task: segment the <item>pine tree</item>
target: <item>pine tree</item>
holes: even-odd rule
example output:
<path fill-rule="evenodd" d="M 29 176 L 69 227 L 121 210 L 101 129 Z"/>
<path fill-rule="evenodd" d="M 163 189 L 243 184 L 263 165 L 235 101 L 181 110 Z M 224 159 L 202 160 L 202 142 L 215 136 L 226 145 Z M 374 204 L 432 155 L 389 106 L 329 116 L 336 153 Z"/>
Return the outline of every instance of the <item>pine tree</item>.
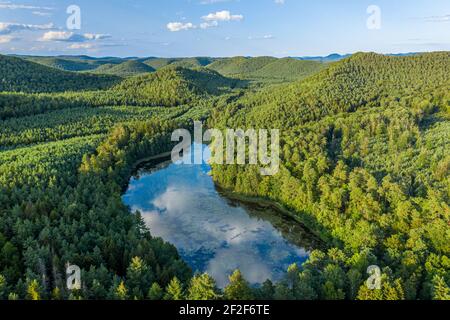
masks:
<path fill-rule="evenodd" d="M 6 298 L 7 294 L 7 284 L 6 280 L 4 276 L 0 274 L 0 300 L 2 300 Z"/>
<path fill-rule="evenodd" d="M 282 281 L 278 283 L 277 283 L 275 287 L 274 298 L 276 300 L 295 300 L 295 297 L 292 292 L 292 289 L 291 289 L 286 281 Z"/>
<path fill-rule="evenodd" d="M 51 297 L 52 295 L 52 300 L 61 300 L 61 290 L 57 287 L 55 287 L 52 291 Z"/>
<path fill-rule="evenodd" d="M 153 300 L 160 300 L 163 298 L 164 294 L 164 292 L 160 285 L 158 283 L 154 282 L 150 288 L 147 295 L 148 299 Z"/>
<path fill-rule="evenodd" d="M 262 285 L 260 288 L 255 289 L 255 298 L 258 300 L 273 300 L 274 298 L 275 288 L 271 280 L 266 280 Z"/>
<path fill-rule="evenodd" d="M 233 274 L 229 278 L 230 283 L 224 290 L 225 299 L 230 300 L 253 300 L 253 295 L 252 290 L 247 281 L 243 277 L 240 270 L 235 270 Z"/>
<path fill-rule="evenodd" d="M 436 300 L 450 300 L 450 289 L 442 277 L 436 275 L 433 279 L 433 286 L 434 284 L 433 291 L 433 299 Z"/>
<path fill-rule="evenodd" d="M 115 295 L 116 299 L 121 300 L 126 300 L 128 297 L 128 290 L 125 285 L 124 281 L 121 281 L 117 287 L 116 287 L 115 291 Z"/>
<path fill-rule="evenodd" d="M 218 290 L 215 283 L 214 279 L 206 273 L 201 275 L 197 275 L 192 278 L 190 285 L 188 289 L 188 300 L 214 300 L 219 298 Z"/>
<path fill-rule="evenodd" d="M 166 293 L 164 297 L 165 300 L 183 300 L 184 296 L 183 297 L 183 292 L 182 285 L 178 278 L 174 277 L 170 282 L 166 289 Z"/>
<path fill-rule="evenodd" d="M 144 299 L 144 290 L 149 287 L 152 280 L 151 272 L 146 264 L 142 259 L 138 257 L 134 257 L 131 262 L 127 270 L 127 277 L 126 284 L 130 291 L 130 295 L 135 299 Z"/>
<path fill-rule="evenodd" d="M 39 284 L 37 280 L 33 279 L 29 284 L 27 288 L 27 299 L 32 300 L 40 300 L 41 298 L 40 292 L 40 288 Z"/>

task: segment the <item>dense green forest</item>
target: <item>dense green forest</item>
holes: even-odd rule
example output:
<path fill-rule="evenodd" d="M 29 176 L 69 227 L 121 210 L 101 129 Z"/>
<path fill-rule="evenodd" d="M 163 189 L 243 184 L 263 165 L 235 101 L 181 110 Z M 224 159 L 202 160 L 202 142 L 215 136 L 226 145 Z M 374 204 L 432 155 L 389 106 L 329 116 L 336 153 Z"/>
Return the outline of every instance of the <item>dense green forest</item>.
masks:
<path fill-rule="evenodd" d="M 206 67 L 227 76 L 249 79 L 266 82 L 282 82 L 302 79 L 317 72 L 326 66 L 325 64 L 314 61 L 303 61 L 292 58 L 287 58 L 279 59 L 271 57 L 258 57 L 254 58 L 240 57 L 236 57 L 217 60 Z"/>
<path fill-rule="evenodd" d="M 265 57 L 221 59 L 200 58 L 180 59 L 138 59 L 127 62 L 117 58 L 61 57 L 52 58 L 0 56 L 0 283 L 0 299 L 232 299 L 450 299 L 450 179 L 449 175 L 450 115 L 450 55 L 447 51 L 407 57 L 390 57 L 368 53 L 361 53 L 332 64 Z M 212 128 L 281 128 L 281 171 L 273 177 L 262 177 L 255 166 L 214 166 L 212 174 L 217 184 L 238 194 L 275 201 L 284 206 L 327 244 L 327 250 L 315 250 L 304 265 L 291 265 L 280 283 L 265 282 L 261 287 L 251 287 L 238 270 L 229 276 L 230 284 L 221 291 L 208 274 L 193 274 L 172 245 L 152 236 L 139 214 L 132 214 L 122 202 L 121 196 L 137 160 L 172 150 L 170 136 L 173 130 L 182 127 L 190 129 L 194 120 L 203 120 Z M 65 265 L 69 262 L 82 267 L 83 287 L 69 293 L 65 288 Z M 382 290 L 368 290 L 365 284 L 368 265 L 379 265 L 383 272 Z M 88 73 L 103 68 L 117 68 L 113 76 Z"/>
<path fill-rule="evenodd" d="M 133 76 L 145 73 L 150 73 L 156 70 L 150 66 L 139 61 L 131 60 L 118 64 L 106 64 L 102 65 L 94 70 L 88 70 L 91 72 L 101 74 L 105 74 L 114 75 L 122 77 L 126 77 Z"/>
<path fill-rule="evenodd" d="M 369 54 L 357 54 L 328 68 L 304 81 L 277 88 L 270 88 L 256 94 L 249 94 L 235 102 L 214 110 L 210 126 L 229 127 L 282 128 L 282 171 L 274 177 L 261 177 L 257 168 L 250 166 L 215 166 L 213 172 L 217 183 L 238 193 L 277 201 L 298 214 L 298 218 L 314 230 L 318 230 L 331 246 L 330 251 L 313 256 L 307 264 L 316 263 L 313 273 L 301 271 L 302 289 L 293 296 L 298 298 L 317 297 L 322 299 L 361 298 L 432 299 L 448 291 L 450 276 L 450 213 L 449 202 L 450 182 L 449 173 L 450 127 L 448 122 L 450 114 L 450 53 L 444 52 L 403 58 Z M 360 283 L 369 264 L 379 264 L 387 278 L 381 292 L 366 290 Z"/>
<path fill-rule="evenodd" d="M 63 71 L 36 63 L 27 61 L 16 57 L 6 56 L 0 55 L 0 92 L 22 92 L 33 93 L 75 91 L 103 89 L 110 87 L 119 82 L 120 78 L 112 76 L 85 74 L 81 74 Z"/>

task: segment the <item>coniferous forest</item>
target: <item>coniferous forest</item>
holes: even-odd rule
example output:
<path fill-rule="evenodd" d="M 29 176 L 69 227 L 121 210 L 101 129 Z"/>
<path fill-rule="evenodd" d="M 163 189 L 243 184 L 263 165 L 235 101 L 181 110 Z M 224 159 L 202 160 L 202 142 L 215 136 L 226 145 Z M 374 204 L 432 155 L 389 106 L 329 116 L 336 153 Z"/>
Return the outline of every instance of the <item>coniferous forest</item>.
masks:
<path fill-rule="evenodd" d="M 72 57 L 0 56 L 0 300 L 61 300 L 69 299 L 232 300 L 450 300 L 450 52 L 434 52 L 403 56 L 389 56 L 372 53 L 357 53 L 336 63 L 266 57 L 206 58 L 92 59 Z M 281 162 L 279 174 L 263 177 L 255 165 L 214 165 L 211 174 L 217 186 L 235 195 L 272 202 L 282 207 L 324 243 L 323 248 L 312 251 L 306 263 L 290 265 L 281 281 L 267 281 L 259 286 L 252 286 L 239 270 L 227 275 L 230 283 L 222 290 L 210 275 L 195 273 L 181 257 L 175 246 L 153 236 L 139 212 L 135 213 L 123 203 L 121 196 L 139 160 L 172 151 L 171 133 L 177 128 L 192 129 L 193 121 L 202 121 L 208 128 L 280 128 Z M 66 286 L 66 267 L 67 263 L 79 265 L 82 275 L 82 288 L 69 291 Z M 370 291 L 366 284 L 367 270 L 373 264 L 382 269 L 382 288 Z"/>

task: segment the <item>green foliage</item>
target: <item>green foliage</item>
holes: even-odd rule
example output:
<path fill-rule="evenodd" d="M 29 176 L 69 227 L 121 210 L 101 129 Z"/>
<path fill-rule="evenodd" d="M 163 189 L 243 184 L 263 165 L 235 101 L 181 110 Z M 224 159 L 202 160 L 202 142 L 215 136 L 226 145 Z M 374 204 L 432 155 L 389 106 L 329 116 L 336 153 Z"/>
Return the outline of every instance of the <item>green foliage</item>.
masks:
<path fill-rule="evenodd" d="M 149 290 L 147 297 L 151 300 L 162 300 L 164 296 L 164 291 L 159 284 L 155 282 L 156 283 L 153 283 Z"/>
<path fill-rule="evenodd" d="M 97 68 L 102 64 L 97 64 L 96 61 L 71 58 L 67 57 L 68 58 L 54 57 L 35 57 L 21 56 L 20 58 L 37 63 L 50 67 L 65 71 L 89 71 Z"/>
<path fill-rule="evenodd" d="M 150 73 L 155 71 L 155 69 L 146 64 L 139 61 L 134 60 L 130 60 L 117 64 L 106 64 L 102 65 L 91 72 L 96 74 L 100 74 L 113 75 L 123 77 L 128 77 L 137 75 L 145 73 Z"/>
<path fill-rule="evenodd" d="M 48 67 L 32 62 L 15 57 L 7 56 L 0 56 L 0 72 L 1 76 L 0 83 L 0 91 L 37 93 L 38 92 L 58 92 L 84 90 L 91 90 L 104 89 L 112 86 L 118 82 L 119 78 L 111 76 L 107 76 L 86 74 L 81 74 L 63 71 Z"/>
<path fill-rule="evenodd" d="M 191 280 L 187 292 L 187 300 L 215 300 L 219 298 L 219 293 L 214 280 L 212 277 L 205 273 L 200 275 L 195 275 Z"/>
<path fill-rule="evenodd" d="M 359 294 L 360 298 L 403 299 L 432 299 L 433 277 L 438 274 L 448 281 L 450 275 L 448 261 L 450 253 L 448 220 L 450 222 L 448 154 L 450 137 L 449 109 L 450 103 L 450 56 L 447 51 L 408 57 L 390 57 L 373 54 L 357 54 L 348 59 L 332 64 L 326 69 L 302 81 L 249 93 L 233 102 L 218 107 L 209 119 L 211 127 L 256 128 L 277 128 L 281 130 L 281 164 L 279 174 L 271 177 L 261 177 L 257 166 L 213 166 L 213 178 L 221 187 L 252 197 L 265 198 L 279 203 L 296 214 L 297 219 L 319 234 L 328 245 L 340 251 L 329 252 L 313 263 L 313 257 L 302 267 L 308 270 L 300 272 L 302 280 L 293 291 L 292 279 L 276 286 L 275 298 L 355 299 Z M 389 266 L 393 272 L 380 295 L 361 289 L 369 262 L 383 267 Z"/>
<path fill-rule="evenodd" d="M 182 285 L 178 278 L 174 277 L 170 282 L 167 287 L 166 289 L 166 293 L 164 297 L 165 300 L 182 300 L 184 299 L 184 295 Z"/>
<path fill-rule="evenodd" d="M 283 82 L 297 80 L 305 78 L 323 69 L 327 65 L 313 61 L 303 61 L 291 58 L 278 59 L 270 57 L 247 58 L 241 57 L 225 59 L 216 61 L 207 67 L 220 73 L 227 76 L 237 77 L 265 82 Z"/>
<path fill-rule="evenodd" d="M 27 299 L 30 300 L 41 300 L 40 285 L 38 281 L 34 279 L 29 282 L 27 290 Z"/>
<path fill-rule="evenodd" d="M 127 269 L 126 280 L 127 287 L 129 288 L 130 294 L 133 298 L 133 299 L 140 300 L 144 299 L 146 292 L 150 286 L 154 278 L 152 271 L 142 259 L 138 257 L 134 257 L 131 261 L 129 268 Z"/>
<path fill-rule="evenodd" d="M 128 298 L 128 290 L 126 286 L 125 285 L 124 281 L 120 281 L 114 290 L 114 298 L 117 300 L 127 300 Z"/>
<path fill-rule="evenodd" d="M 445 282 L 443 278 L 438 276 L 434 276 L 436 277 L 433 280 L 434 287 L 433 290 L 433 299 L 436 300 L 450 300 L 450 288 Z"/>
<path fill-rule="evenodd" d="M 2 300 L 6 299 L 8 293 L 8 289 L 5 277 L 4 276 L 0 274 L 0 300 Z"/>
<path fill-rule="evenodd" d="M 224 298 L 228 300 L 253 300 L 253 295 L 252 291 L 247 281 L 243 277 L 240 271 L 236 270 L 229 278 L 230 283 L 228 285 L 224 290 Z"/>
<path fill-rule="evenodd" d="M 0 57 L 0 92 L 0 108 L 0 299 L 31 299 L 217 299 L 222 296 L 213 279 L 206 274 L 193 277 L 173 246 L 151 236 L 139 214 L 131 214 L 119 197 L 137 160 L 172 150 L 170 135 L 175 128 L 189 128 L 193 119 L 208 119 L 208 125 L 216 127 L 281 128 L 281 165 L 279 175 L 263 178 L 255 166 L 213 166 L 215 182 L 232 191 L 279 202 L 328 244 L 326 249 L 312 252 L 306 264 L 290 266 L 283 280 L 276 284 L 266 281 L 260 288 L 251 288 L 239 272 L 233 274 L 223 294 L 228 299 L 448 299 L 450 277 L 449 178 L 450 104 L 450 55 L 446 52 L 405 57 L 389 57 L 373 54 L 357 54 L 301 81 L 275 87 L 248 86 L 247 81 L 225 78 L 211 68 L 232 76 L 285 81 L 305 77 L 325 67 L 319 63 L 270 58 L 237 58 L 216 60 L 208 69 L 200 67 L 212 63 L 212 59 L 151 59 L 157 72 L 127 78 L 118 84 L 118 78 L 57 70 L 90 68 L 110 63 L 121 68 L 143 68 L 141 63 L 112 58 L 64 57 L 33 63 L 37 58 Z M 69 261 L 82 267 L 83 290 L 70 293 L 64 290 L 65 264 Z M 367 267 L 375 264 L 383 268 L 382 290 L 367 290 Z M 52 69 L 41 64 L 54 64 Z"/>
<path fill-rule="evenodd" d="M 153 68 L 157 70 L 167 66 L 176 66 L 188 68 L 204 67 L 212 63 L 212 62 L 217 59 L 205 57 L 197 57 L 193 58 L 151 58 L 143 62 Z"/>

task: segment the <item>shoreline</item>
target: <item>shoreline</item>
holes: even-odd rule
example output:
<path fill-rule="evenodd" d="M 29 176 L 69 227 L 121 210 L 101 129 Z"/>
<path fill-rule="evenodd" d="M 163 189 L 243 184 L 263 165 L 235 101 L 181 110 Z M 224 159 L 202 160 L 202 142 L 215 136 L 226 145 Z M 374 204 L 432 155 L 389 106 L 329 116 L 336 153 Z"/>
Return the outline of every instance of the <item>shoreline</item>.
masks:
<path fill-rule="evenodd" d="M 296 223 L 300 224 L 303 229 L 315 237 L 326 246 L 327 242 L 319 232 L 317 232 L 312 228 L 308 226 L 306 222 L 293 212 L 280 203 L 276 201 L 255 196 L 248 196 L 243 194 L 239 194 L 228 189 L 224 188 L 214 181 L 214 175 L 211 167 L 211 178 L 213 181 L 215 187 L 219 193 L 230 200 L 240 202 L 243 204 L 258 206 L 264 209 L 270 209 L 287 218 L 291 219 Z M 171 152 L 166 152 L 151 156 L 142 158 L 134 162 L 132 166 L 132 170 L 129 176 L 125 187 L 122 192 L 122 194 L 126 192 L 130 180 L 134 173 L 138 171 L 140 167 L 147 163 L 157 160 L 162 160 L 155 163 L 155 166 L 164 162 L 171 154 Z"/>
<path fill-rule="evenodd" d="M 132 164 L 133 171 L 135 171 L 139 168 L 138 167 L 148 162 L 150 162 L 156 160 L 163 159 L 168 157 L 171 156 L 171 152 L 166 152 L 157 155 L 143 158 L 136 161 Z"/>
<path fill-rule="evenodd" d="M 262 208 L 268 208 L 282 215 L 287 218 L 294 220 L 294 222 L 300 224 L 306 231 L 314 236 L 324 244 L 326 244 L 326 242 L 320 234 L 311 228 L 301 219 L 295 214 L 280 203 L 276 201 L 268 199 L 255 196 L 249 196 L 231 191 L 227 189 L 222 187 L 213 180 L 215 185 L 219 193 L 231 200 L 237 201 L 249 205 L 254 205 L 258 206 Z"/>

